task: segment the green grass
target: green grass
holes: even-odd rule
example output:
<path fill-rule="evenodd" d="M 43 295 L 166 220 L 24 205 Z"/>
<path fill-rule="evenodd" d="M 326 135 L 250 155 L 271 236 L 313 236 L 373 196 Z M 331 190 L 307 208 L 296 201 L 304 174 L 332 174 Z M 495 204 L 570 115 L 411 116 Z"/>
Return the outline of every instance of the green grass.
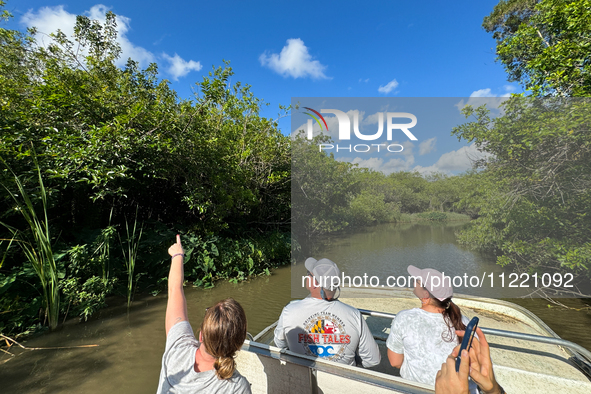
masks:
<path fill-rule="evenodd" d="M 143 231 L 143 226 L 139 230 L 139 235 L 137 232 L 137 208 L 136 210 L 136 215 L 131 232 L 128 221 L 125 221 L 127 238 L 125 242 L 127 247 L 124 247 L 123 243 L 120 239 L 123 254 L 127 270 L 128 275 L 127 298 L 127 304 L 129 309 L 133 292 L 135 266 L 137 261 L 137 257 L 140 241 Z"/>
<path fill-rule="evenodd" d="M 25 231 L 19 230 L 1 222 L 13 235 L 13 240 L 19 244 L 28 261 L 33 267 L 41 283 L 43 299 L 45 306 L 45 318 L 51 329 L 55 328 L 58 324 L 60 304 L 59 277 L 51 242 L 51 238 L 47 213 L 47 193 L 43 181 L 39 165 L 35 159 L 38 177 L 39 193 L 42 204 L 41 215 L 38 216 L 32 200 L 19 177 L 11 170 L 18 193 L 13 193 L 6 185 L 2 185 L 13 199 L 16 204 L 15 209 L 20 212 L 28 225 L 30 232 L 30 237 Z"/>

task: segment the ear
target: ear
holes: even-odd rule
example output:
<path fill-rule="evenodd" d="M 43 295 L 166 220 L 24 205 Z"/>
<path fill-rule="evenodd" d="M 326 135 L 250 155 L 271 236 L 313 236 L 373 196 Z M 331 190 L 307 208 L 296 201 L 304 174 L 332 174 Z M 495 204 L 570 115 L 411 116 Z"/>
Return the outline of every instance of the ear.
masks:
<path fill-rule="evenodd" d="M 202 333 L 200 330 L 199 335 L 199 342 L 203 342 Z"/>
<path fill-rule="evenodd" d="M 316 280 L 314 276 L 311 276 L 310 284 L 310 288 L 312 289 L 316 289 L 320 287 L 318 282 Z"/>

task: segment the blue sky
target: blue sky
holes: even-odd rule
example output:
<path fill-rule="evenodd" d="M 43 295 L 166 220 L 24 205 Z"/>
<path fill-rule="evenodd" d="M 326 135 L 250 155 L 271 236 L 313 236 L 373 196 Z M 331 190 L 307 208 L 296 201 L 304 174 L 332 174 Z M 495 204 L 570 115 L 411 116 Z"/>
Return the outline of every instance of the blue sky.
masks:
<path fill-rule="evenodd" d="M 68 32 L 74 24 L 76 14 L 84 14 L 100 20 L 108 9 L 119 15 L 120 40 L 124 58 L 130 56 L 145 66 L 152 61 L 159 63 L 160 77 L 168 79 L 182 98 L 190 98 L 196 82 L 225 59 L 230 61 L 235 73 L 233 80 L 250 84 L 255 95 L 270 104 L 263 112 L 264 116 L 276 118 L 279 104 L 289 105 L 292 97 L 464 97 L 500 96 L 522 91 L 520 86 L 508 83 L 502 66 L 495 62 L 494 39 L 481 28 L 482 20 L 498 1 L 492 0 L 444 2 L 439 1 L 407 2 L 399 1 L 337 2 L 229 1 L 207 2 L 185 1 L 130 1 L 102 2 L 96 1 L 8 0 L 6 7 L 15 17 L 6 27 L 22 29 L 34 25 L 44 34 L 60 28 Z M 461 172 L 462 168 L 436 165 L 443 155 L 466 149 L 466 145 L 442 130 L 435 136 L 430 153 L 414 160 L 407 170 L 429 168 L 452 174 Z M 286 135 L 291 129 L 290 118 L 280 119 L 280 127 Z"/>

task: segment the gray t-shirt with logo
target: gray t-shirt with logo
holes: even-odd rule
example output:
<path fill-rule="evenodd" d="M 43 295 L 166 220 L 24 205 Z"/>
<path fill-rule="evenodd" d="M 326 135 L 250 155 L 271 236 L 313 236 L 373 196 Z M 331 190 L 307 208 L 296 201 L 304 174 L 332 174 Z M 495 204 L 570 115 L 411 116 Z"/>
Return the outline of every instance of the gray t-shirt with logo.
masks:
<path fill-rule="evenodd" d="M 162 361 L 162 365 L 157 394 L 172 393 L 224 393 L 251 394 L 250 383 L 236 370 L 231 378 L 224 380 L 219 380 L 214 370 L 199 372 L 194 370 L 196 352 L 201 344 L 195 337 L 190 324 L 185 320 L 174 325 L 170 330 L 167 337 L 165 351 Z"/>
<path fill-rule="evenodd" d="M 283 310 L 274 333 L 274 341 L 277 347 L 286 348 L 294 352 L 350 365 L 356 365 L 356 354 L 358 355 L 364 367 L 370 367 L 379 364 L 380 360 L 379 348 L 359 310 L 339 301 L 327 301 L 320 299 L 309 297 L 302 300 L 290 302 Z"/>

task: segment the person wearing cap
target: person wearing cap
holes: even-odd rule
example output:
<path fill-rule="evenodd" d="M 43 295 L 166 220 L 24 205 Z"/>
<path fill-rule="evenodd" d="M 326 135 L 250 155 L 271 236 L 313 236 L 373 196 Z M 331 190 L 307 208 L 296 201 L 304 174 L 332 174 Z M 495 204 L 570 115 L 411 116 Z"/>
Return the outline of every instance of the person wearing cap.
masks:
<path fill-rule="evenodd" d="M 293 301 L 283 309 L 274 333 L 274 342 L 277 347 L 286 348 L 294 352 L 350 365 L 360 364 L 364 367 L 370 367 L 379 364 L 381 358 L 378 346 L 361 313 L 355 308 L 337 300 L 339 289 L 333 285 L 332 278 L 341 277 L 341 272 L 335 263 L 325 258 L 318 260 L 309 257 L 304 263 L 308 273 L 304 282 L 310 295 L 302 300 Z"/>
<path fill-rule="evenodd" d="M 407 270 L 410 275 L 409 280 L 415 284 L 413 292 L 421 302 L 421 308 L 400 311 L 393 320 L 386 344 L 388 349 L 388 357 L 391 365 L 396 368 L 400 368 L 400 376 L 406 379 L 428 384 L 434 385 L 437 373 L 449 355 L 459 343 L 459 338 L 456 334 L 456 330 L 464 330 L 469 321 L 467 317 L 462 316 L 460 309 L 452 300 L 453 290 L 450 277 L 445 277 L 438 271 L 434 269 L 420 269 L 411 265 Z"/>

